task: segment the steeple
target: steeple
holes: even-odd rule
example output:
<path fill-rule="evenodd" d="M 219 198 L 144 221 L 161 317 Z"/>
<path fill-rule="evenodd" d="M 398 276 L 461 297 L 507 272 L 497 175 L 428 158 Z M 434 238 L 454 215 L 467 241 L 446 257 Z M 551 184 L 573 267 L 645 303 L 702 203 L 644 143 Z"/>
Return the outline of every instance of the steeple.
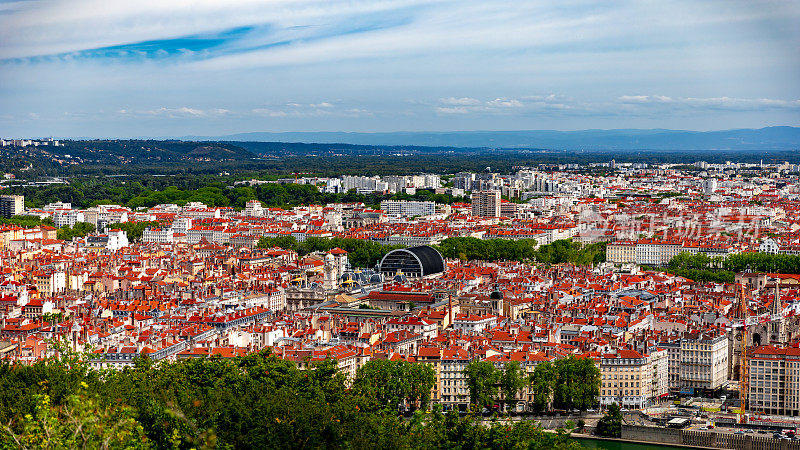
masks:
<path fill-rule="evenodd" d="M 774 279 L 775 283 L 774 298 L 770 308 L 770 315 L 782 314 L 782 307 L 780 293 L 780 278 L 776 277 Z"/>

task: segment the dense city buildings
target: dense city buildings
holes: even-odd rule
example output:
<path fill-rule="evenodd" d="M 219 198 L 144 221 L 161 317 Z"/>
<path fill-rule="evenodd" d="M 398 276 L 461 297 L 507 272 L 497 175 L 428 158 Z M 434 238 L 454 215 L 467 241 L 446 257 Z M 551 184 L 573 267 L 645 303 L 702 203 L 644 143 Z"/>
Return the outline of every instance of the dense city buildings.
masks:
<path fill-rule="evenodd" d="M 214 355 L 232 357 L 268 348 L 279 357 L 305 365 L 304 358 L 336 353 L 340 370 L 351 380 L 367 360 L 386 358 L 431 365 L 437 377 L 430 397 L 447 409 L 466 409 L 471 401 L 464 368 L 472 361 L 487 361 L 501 371 L 516 361 L 528 377 L 542 363 L 555 363 L 569 357 L 589 360 L 600 370 L 596 406 L 648 410 L 678 396 L 737 397 L 737 391 L 746 390 L 746 409 L 776 415 L 798 416 L 794 353 L 800 336 L 800 276 L 746 267 L 721 280 L 693 276 L 722 276 L 738 258 L 771 255 L 792 257 L 800 242 L 796 212 L 800 207 L 800 188 L 792 166 L 705 165 L 695 169 L 615 163 L 609 173 L 595 176 L 581 167 L 523 168 L 511 174 L 488 173 L 451 175 L 445 188 L 439 176 L 304 178 L 271 182 L 312 184 L 322 191 L 339 187 L 392 195 L 426 187 L 433 195 L 464 188 L 471 199 L 449 197 L 449 204 L 427 200 L 383 199 L 378 210 L 359 201 L 277 208 L 251 198 L 237 207 L 212 207 L 198 200 L 141 207 L 109 204 L 78 208 L 67 199 L 27 208 L 19 196 L 2 196 L 4 217 L 26 215 L 45 222 L 37 225 L 0 224 L 0 310 L 5 358 L 27 364 L 54 354 L 50 339 L 57 337 L 78 351 L 92 350 L 95 368 L 124 368 L 143 356 L 159 362 Z M 537 407 L 535 390 L 529 385 L 507 402 L 522 412 Z M 581 263 L 576 255 L 551 255 L 569 239 L 576 249 L 595 249 L 595 255 Z M 476 242 L 500 252 L 512 243 L 525 252 L 513 256 L 481 251 Z M 87 234 L 58 237 L 83 223 L 93 226 Z M 687 271 L 675 262 L 687 258 L 707 272 Z M 367 256 L 363 246 L 385 250 Z M 745 364 L 749 378 L 740 379 Z M 250 179 L 250 186 L 268 183 Z"/>
<path fill-rule="evenodd" d="M 367 1 L 174 1 L 0 0 L 0 390 L 0 449 L 450 449 L 725 448 L 733 450 L 800 450 L 800 1 Z"/>

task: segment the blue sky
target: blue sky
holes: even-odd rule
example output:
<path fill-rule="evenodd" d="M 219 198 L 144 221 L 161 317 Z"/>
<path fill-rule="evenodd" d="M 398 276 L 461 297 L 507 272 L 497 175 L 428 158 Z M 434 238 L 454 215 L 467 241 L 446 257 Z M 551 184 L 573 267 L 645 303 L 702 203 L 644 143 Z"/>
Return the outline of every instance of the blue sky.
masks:
<path fill-rule="evenodd" d="M 800 124 L 800 2 L 792 0 L 582 1 L 496 0 L 419 1 L 411 0 L 287 1 L 219 0 L 0 0 L 0 136 L 114 137 L 212 135 L 257 131 L 409 131 L 625 128 L 722 129 Z"/>

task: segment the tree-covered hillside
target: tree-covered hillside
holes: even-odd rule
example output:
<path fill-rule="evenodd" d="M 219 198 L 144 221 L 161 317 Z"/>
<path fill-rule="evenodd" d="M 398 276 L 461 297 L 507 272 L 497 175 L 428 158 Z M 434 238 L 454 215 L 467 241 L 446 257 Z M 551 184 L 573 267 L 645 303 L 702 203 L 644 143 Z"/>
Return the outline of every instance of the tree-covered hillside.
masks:
<path fill-rule="evenodd" d="M 81 448 L 264 449 L 268 448 L 327 449 L 482 449 L 580 449 L 579 445 L 562 433 L 545 433 L 530 421 L 483 425 L 474 417 L 425 409 L 435 377 L 431 367 L 403 362 L 369 361 L 360 371 L 350 388 L 332 358 L 313 363 L 311 370 L 300 370 L 293 362 L 280 359 L 265 352 L 234 358 L 198 358 L 154 365 L 147 360 L 137 360 L 134 366 L 123 370 L 92 371 L 85 362 L 73 357 L 39 362 L 31 366 L 0 364 L 0 445 L 4 448 L 46 449 Z M 397 407 L 401 403 L 420 410 L 408 420 L 398 415 Z"/>

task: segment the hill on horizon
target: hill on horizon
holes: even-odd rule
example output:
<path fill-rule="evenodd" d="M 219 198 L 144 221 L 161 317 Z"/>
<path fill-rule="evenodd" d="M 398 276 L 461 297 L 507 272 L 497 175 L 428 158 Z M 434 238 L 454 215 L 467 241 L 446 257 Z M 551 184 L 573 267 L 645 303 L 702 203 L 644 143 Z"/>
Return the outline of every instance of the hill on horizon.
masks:
<path fill-rule="evenodd" d="M 221 136 L 188 136 L 180 138 L 187 140 L 257 142 L 339 143 L 343 144 L 364 145 L 493 148 L 526 148 L 600 150 L 714 150 L 735 151 L 758 150 L 789 150 L 800 149 L 800 127 L 775 126 L 756 129 L 738 129 L 715 131 L 696 131 L 653 129 L 625 129 L 564 131 L 542 130 L 500 131 L 403 132 L 380 132 L 374 133 L 352 132 L 256 132 L 233 134 Z"/>

